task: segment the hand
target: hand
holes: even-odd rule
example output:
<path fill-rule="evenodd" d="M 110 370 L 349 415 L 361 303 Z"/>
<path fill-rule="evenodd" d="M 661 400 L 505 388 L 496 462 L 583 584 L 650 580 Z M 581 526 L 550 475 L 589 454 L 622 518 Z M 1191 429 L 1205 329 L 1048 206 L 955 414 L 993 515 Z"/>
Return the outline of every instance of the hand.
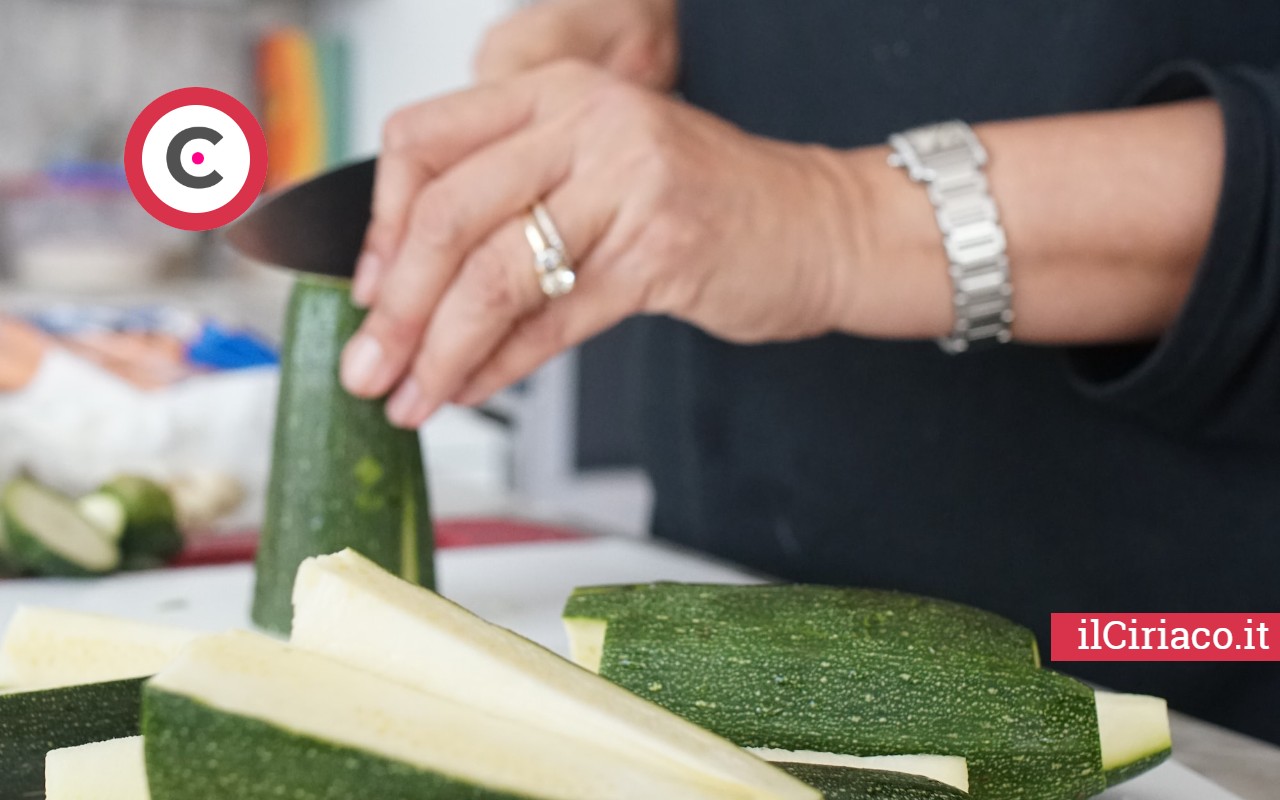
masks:
<path fill-rule="evenodd" d="M 375 398 L 393 389 L 387 414 L 398 426 L 417 427 L 446 400 L 473 404 L 529 373 L 553 356 L 635 313 L 670 314 L 729 340 L 752 342 L 808 337 L 832 330 L 847 307 L 857 229 L 845 164 L 833 151 L 754 138 L 706 113 L 577 62 L 561 62 L 523 75 L 404 109 L 388 122 L 375 188 L 373 218 L 353 291 L 357 302 L 371 305 L 370 314 L 343 354 L 343 385 L 357 395 Z M 579 283 L 571 294 L 549 301 L 541 294 L 522 222 L 530 205 L 544 201 L 575 261 Z"/>
<path fill-rule="evenodd" d="M 671 89 L 675 81 L 678 63 L 678 46 L 675 0 L 546 0 L 519 10 L 489 30 L 475 58 L 475 73 L 481 81 L 499 80 L 565 58 L 574 58 L 597 65 L 639 85 L 662 91 Z"/>

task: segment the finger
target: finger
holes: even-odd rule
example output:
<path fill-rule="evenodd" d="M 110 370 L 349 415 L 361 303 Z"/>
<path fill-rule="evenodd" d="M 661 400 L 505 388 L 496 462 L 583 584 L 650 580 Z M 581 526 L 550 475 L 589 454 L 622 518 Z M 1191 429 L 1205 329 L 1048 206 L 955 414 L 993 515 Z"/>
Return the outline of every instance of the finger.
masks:
<path fill-rule="evenodd" d="M 561 180 L 569 167 L 570 147 L 562 125 L 546 125 L 523 131 L 474 155 L 424 188 L 413 203 L 412 220 L 404 242 L 382 280 L 375 305 L 344 353 L 342 379 L 349 392 L 364 397 L 381 396 L 401 377 L 419 343 L 430 316 L 465 256 L 505 221 L 520 214 Z"/>
<path fill-rule="evenodd" d="M 586 282 L 568 295 L 550 302 L 542 309 L 520 321 L 506 338 L 454 396 L 456 403 L 474 405 L 488 398 L 498 391 L 530 375 L 540 366 L 562 352 L 578 345 L 624 319 L 634 311 L 634 305 L 627 296 L 613 291 L 607 286 Z"/>
<path fill-rule="evenodd" d="M 480 367 L 521 318 L 548 303 L 539 286 L 533 253 L 524 235 L 525 214 L 507 224 L 469 256 L 458 277 L 442 299 L 432 318 L 410 374 L 388 402 L 388 416 L 394 423 L 415 428 L 458 391 L 471 374 Z M 583 182 L 569 182 L 554 191 L 544 202 L 572 257 L 587 258 L 611 218 L 605 201 L 599 196 L 600 187 Z"/>
<path fill-rule="evenodd" d="M 386 124 L 382 151 L 377 162 L 370 224 L 365 239 L 364 253 L 358 263 L 352 294 L 356 304 L 366 308 L 376 300 L 387 271 L 396 256 L 410 222 L 413 203 L 426 184 L 484 148 L 528 127 L 537 117 L 552 115 L 566 104 L 564 99 L 582 95 L 582 87 L 594 79 L 589 72 L 576 65 L 555 65 L 504 83 L 478 87 L 405 108 L 393 115 Z"/>

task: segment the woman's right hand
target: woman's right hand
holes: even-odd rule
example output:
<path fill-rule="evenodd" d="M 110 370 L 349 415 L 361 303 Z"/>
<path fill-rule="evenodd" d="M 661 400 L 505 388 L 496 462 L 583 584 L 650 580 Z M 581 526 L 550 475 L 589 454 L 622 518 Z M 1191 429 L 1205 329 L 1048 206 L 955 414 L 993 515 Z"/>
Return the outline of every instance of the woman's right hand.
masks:
<path fill-rule="evenodd" d="M 483 40 L 475 60 L 475 74 L 480 81 L 499 80 L 560 59 L 578 59 L 604 68 L 634 83 L 660 91 L 670 90 L 675 83 L 679 60 L 675 0 L 545 0 L 523 8 L 490 29 Z"/>

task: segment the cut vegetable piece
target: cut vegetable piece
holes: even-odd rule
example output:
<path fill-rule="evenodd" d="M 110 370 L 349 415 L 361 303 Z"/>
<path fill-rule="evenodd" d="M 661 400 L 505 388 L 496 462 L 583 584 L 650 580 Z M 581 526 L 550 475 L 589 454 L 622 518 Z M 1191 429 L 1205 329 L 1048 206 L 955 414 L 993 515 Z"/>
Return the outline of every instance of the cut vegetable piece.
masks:
<path fill-rule="evenodd" d="M 605 746 L 657 764 L 679 763 L 686 769 L 735 786 L 744 797 L 812 798 L 817 795 L 808 787 L 715 736 L 575 666 L 530 641 L 489 623 L 437 595 L 396 578 L 352 551 L 305 561 L 297 578 L 293 643 L 415 687 L 524 724 Z"/>
<path fill-rule="evenodd" d="M 92 519 L 108 524 L 117 516 L 123 518 L 123 528 L 119 536 L 120 546 L 125 560 L 135 562 L 164 562 L 174 557 L 183 549 L 184 539 L 178 527 L 173 501 L 167 489 L 162 485 L 148 478 L 134 475 L 122 475 L 113 479 L 80 501 L 81 512 Z M 113 502 L 118 510 L 114 512 L 107 510 Z"/>
<path fill-rule="evenodd" d="M 48 753 L 46 760 L 45 800 L 149 800 L 142 737 L 136 736 L 54 750 Z"/>
<path fill-rule="evenodd" d="M 927 778 L 967 792 L 969 787 L 967 763 L 964 758 L 952 756 L 916 755 L 858 756 L 810 751 L 795 751 L 767 748 L 751 748 L 750 752 L 767 761 L 778 764 L 803 764 L 905 773 Z"/>
<path fill-rule="evenodd" d="M 0 797 L 41 797 L 44 790 L 45 756 L 51 750 L 136 735 L 139 731 L 139 710 L 142 679 L 127 680 L 43 690 L 6 693 L 0 694 L 0 774 L 4 780 Z"/>
<path fill-rule="evenodd" d="M 124 535 L 127 520 L 125 510 L 121 502 L 113 496 L 97 492 L 79 498 L 76 503 L 77 510 L 83 517 L 96 526 L 101 533 L 109 540 L 118 543 Z"/>
<path fill-rule="evenodd" d="M 780 763 L 779 767 L 823 792 L 825 800 L 967 800 L 972 796 L 952 786 L 920 776 L 890 771 L 835 767 L 827 765 L 796 763 Z"/>
<path fill-rule="evenodd" d="M 74 501 L 26 478 L 19 478 L 9 483 L 0 499 L 0 512 L 4 517 L 5 530 L 12 558 L 21 568 L 44 575 L 81 576 L 105 573 L 116 569 L 120 561 L 119 548 L 92 523 L 78 513 Z"/>
<path fill-rule="evenodd" d="M 1162 763 L 1171 754 L 1172 740 L 1166 700 L 1160 698 L 1142 695 L 1120 694 L 1099 691 L 1095 695 L 1103 766 L 1110 786 L 1136 776 Z"/>
<path fill-rule="evenodd" d="M 568 601 L 563 614 L 575 662 L 589 668 L 597 667 L 609 623 L 631 619 L 666 622 L 673 630 L 687 624 L 710 628 L 728 627 L 751 633 L 765 648 L 777 645 L 814 647 L 825 646 L 841 651 L 886 652 L 896 655 L 917 654 L 934 658 L 956 656 L 983 658 L 1019 666 L 1038 666 L 1039 657 L 1033 632 L 995 614 L 954 603 L 891 591 L 798 584 L 742 585 L 658 583 L 577 588 Z"/>
<path fill-rule="evenodd" d="M 55 687 L 147 676 L 158 671 L 198 634 L 184 629 L 143 623 L 93 614 L 44 608 L 22 607 L 16 612 L 0 646 L 0 679 L 7 685 L 30 689 Z"/>
<path fill-rule="evenodd" d="M 382 401 L 357 399 L 345 391 L 337 376 L 342 349 L 364 317 L 350 302 L 349 283 L 314 277 L 299 278 L 291 297 L 285 329 L 271 475 L 263 535 L 258 554 L 253 619 L 261 628 L 285 634 L 290 629 L 292 587 L 298 567 L 305 558 L 355 547 L 377 563 L 412 583 L 434 585 L 432 529 L 418 432 L 395 429 L 387 420 Z"/>
<path fill-rule="evenodd" d="M 723 625 L 680 625 L 680 633 L 663 621 L 628 620 L 609 624 L 600 674 L 743 746 L 865 755 L 924 753 L 966 757 L 972 796 L 992 800 L 1072 800 L 1097 794 L 1105 788 L 1094 697 L 1091 688 L 1052 671 L 1009 666 L 981 660 L 834 650 L 822 641 L 782 642 Z"/>
<path fill-rule="evenodd" d="M 156 800 L 258 800 L 366 797 L 395 800 L 427 797 L 464 800 L 654 800 L 727 800 L 754 796 L 736 785 L 715 782 L 671 764 L 658 765 L 591 742 L 573 740 L 418 691 L 393 680 L 255 634 L 233 633 L 200 638 L 144 689 L 145 756 L 151 795 Z"/>

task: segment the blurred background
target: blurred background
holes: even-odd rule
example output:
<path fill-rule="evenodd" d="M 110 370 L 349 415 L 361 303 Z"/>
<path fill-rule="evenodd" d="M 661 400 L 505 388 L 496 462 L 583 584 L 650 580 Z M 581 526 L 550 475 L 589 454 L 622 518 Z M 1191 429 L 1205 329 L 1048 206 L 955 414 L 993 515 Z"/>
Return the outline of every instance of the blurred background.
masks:
<path fill-rule="evenodd" d="M 120 471 L 141 472 L 174 484 L 223 486 L 225 502 L 210 512 L 214 529 L 243 530 L 259 524 L 267 476 L 277 374 L 274 366 L 289 278 L 236 257 L 214 235 L 178 232 L 153 220 L 133 201 L 120 160 L 128 127 L 147 103 L 171 89 L 202 85 L 230 93 L 254 109 L 268 136 L 271 164 L 268 186 L 278 188 L 344 161 L 376 152 L 383 119 L 400 105 L 467 85 L 472 53 L 486 27 L 517 4 L 517 0 L 0 0 L 0 481 L 24 470 L 68 493 L 84 492 Z M 648 522 L 649 488 L 635 465 L 636 427 L 627 361 L 640 331 L 630 323 L 557 360 L 482 411 L 447 408 L 424 429 L 432 498 L 440 517 L 514 512 L 569 521 L 607 531 L 640 534 Z"/>

